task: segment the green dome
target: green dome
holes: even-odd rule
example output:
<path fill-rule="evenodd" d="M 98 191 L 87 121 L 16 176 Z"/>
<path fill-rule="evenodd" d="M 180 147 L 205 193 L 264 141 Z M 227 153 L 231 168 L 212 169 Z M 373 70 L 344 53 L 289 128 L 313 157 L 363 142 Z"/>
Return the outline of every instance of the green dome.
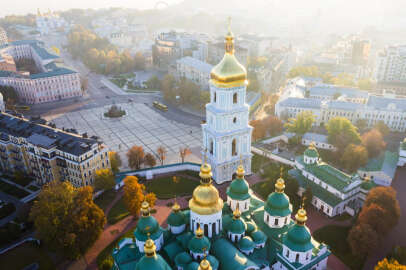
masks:
<path fill-rule="evenodd" d="M 242 237 L 238 243 L 238 245 L 239 249 L 245 251 L 249 251 L 253 250 L 255 246 L 253 240 L 248 236 L 244 236 L 243 239 Z"/>
<path fill-rule="evenodd" d="M 199 263 L 195 262 L 193 262 L 189 263 L 186 267 L 185 270 L 198 270 L 199 268 Z"/>
<path fill-rule="evenodd" d="M 246 223 L 247 227 L 246 232 L 247 234 L 251 234 L 253 231 L 257 230 L 257 227 L 255 223 L 251 221 L 247 221 Z"/>
<path fill-rule="evenodd" d="M 160 236 L 161 232 L 160 227 L 156 219 L 152 216 L 142 216 L 139 220 L 135 231 L 134 232 L 135 237 L 140 241 L 146 241 L 148 237 L 148 232 L 150 235 L 151 239 L 155 240 Z"/>
<path fill-rule="evenodd" d="M 209 261 L 212 268 L 212 270 L 214 270 L 218 269 L 219 265 L 219 263 L 217 259 L 213 256 L 212 255 L 208 255 L 206 259 Z"/>
<path fill-rule="evenodd" d="M 369 190 L 377 186 L 376 185 L 373 181 L 363 181 L 362 185 L 361 183 L 361 188 L 365 190 Z"/>
<path fill-rule="evenodd" d="M 284 217 L 290 215 L 292 212 L 292 206 L 290 205 L 289 198 L 285 193 L 281 192 L 273 192 L 268 196 L 265 207 L 265 211 L 266 211 L 272 216 L 277 216 Z"/>
<path fill-rule="evenodd" d="M 300 252 L 304 252 L 310 250 L 314 247 L 312 243 L 312 239 L 311 234 L 309 230 L 306 226 L 302 225 L 295 224 L 288 232 L 284 237 L 283 245 L 284 244 L 290 249 L 294 251 Z"/>
<path fill-rule="evenodd" d="M 317 149 L 314 147 L 310 147 L 306 149 L 304 153 L 304 155 L 312 158 L 317 158 L 319 155 Z"/>
<path fill-rule="evenodd" d="M 153 270 L 171 270 L 170 266 L 167 263 L 159 254 L 155 254 L 155 255 L 151 257 L 145 256 L 142 257 L 137 264 L 135 268 L 135 270 L 146 270 L 144 269 Z"/>
<path fill-rule="evenodd" d="M 267 238 L 267 237 L 262 231 L 258 230 L 257 230 L 253 232 L 252 231 L 251 236 L 255 244 L 261 244 L 265 242 L 266 242 Z"/>
<path fill-rule="evenodd" d="M 167 219 L 167 224 L 170 224 L 168 225 L 176 227 L 186 224 L 185 219 L 185 217 L 183 213 L 179 211 L 180 212 L 171 212 Z"/>
<path fill-rule="evenodd" d="M 234 234 L 242 234 L 246 231 L 247 227 L 247 226 L 244 220 L 240 218 L 236 219 L 233 219 L 230 224 L 229 227 L 229 231 Z"/>
<path fill-rule="evenodd" d="M 196 236 L 194 236 L 189 242 L 188 246 L 189 250 L 193 252 L 194 253 L 203 253 L 203 250 L 207 250 L 207 252 L 210 248 L 210 242 L 206 236 L 204 236 L 200 238 Z"/>
<path fill-rule="evenodd" d="M 227 194 L 231 199 L 238 200 L 246 200 L 250 198 L 249 191 L 249 185 L 245 179 L 241 178 L 238 178 L 233 180 L 227 189 Z"/>
<path fill-rule="evenodd" d="M 181 252 L 175 256 L 174 263 L 175 261 L 176 266 L 180 266 L 183 267 L 187 265 L 188 264 L 193 261 L 193 260 L 190 254 L 186 252 Z"/>

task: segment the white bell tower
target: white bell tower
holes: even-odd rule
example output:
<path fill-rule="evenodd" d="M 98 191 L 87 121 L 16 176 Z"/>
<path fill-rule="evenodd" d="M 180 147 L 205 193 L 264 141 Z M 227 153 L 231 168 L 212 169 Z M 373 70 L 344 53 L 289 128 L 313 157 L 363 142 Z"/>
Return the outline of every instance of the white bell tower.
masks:
<path fill-rule="evenodd" d="M 212 168 L 213 178 L 217 184 L 233 180 L 233 175 L 240 163 L 240 157 L 247 174 L 251 174 L 251 139 L 252 127 L 248 125 L 249 119 L 249 106 L 246 102 L 246 96 L 247 74 L 246 69 L 239 63 L 234 54 L 234 37 L 229 28 L 229 30 L 225 38 L 225 54 L 220 63 L 213 68 L 211 72 L 210 89 L 210 103 L 206 104 L 206 123 L 202 124 L 203 138 L 203 149 L 207 149 L 207 159 Z"/>

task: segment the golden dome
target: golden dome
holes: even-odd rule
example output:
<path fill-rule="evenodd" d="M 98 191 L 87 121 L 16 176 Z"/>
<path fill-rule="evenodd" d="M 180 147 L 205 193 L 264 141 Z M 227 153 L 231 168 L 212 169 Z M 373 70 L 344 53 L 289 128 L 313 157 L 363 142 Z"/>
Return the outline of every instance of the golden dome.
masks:
<path fill-rule="evenodd" d="M 307 215 L 306 211 L 302 206 L 302 208 L 298 210 L 297 214 L 295 216 L 297 223 L 301 225 L 305 225 L 304 224 L 307 220 Z"/>
<path fill-rule="evenodd" d="M 212 268 L 209 261 L 205 258 L 200 262 L 199 268 L 198 266 L 198 270 L 211 270 Z"/>
<path fill-rule="evenodd" d="M 237 206 L 235 210 L 233 212 L 233 218 L 235 219 L 239 219 L 241 217 L 241 213 L 239 209 L 239 205 L 237 203 Z"/>
<path fill-rule="evenodd" d="M 212 174 L 210 165 L 204 162 L 201 167 L 200 172 L 201 182 L 199 186 L 197 186 L 193 192 L 193 196 L 189 201 L 189 208 L 194 212 L 201 215 L 210 215 L 218 212 L 222 210 L 223 206 L 223 200 L 219 196 L 218 190 L 212 185 L 211 176 Z"/>
<path fill-rule="evenodd" d="M 229 24 L 229 29 L 227 34 L 225 38 L 225 54 L 223 58 L 211 71 L 210 77 L 211 77 L 210 82 L 216 86 L 222 88 L 229 88 L 247 85 L 247 72 L 245 68 L 237 59 L 234 54 L 234 36 L 230 29 L 230 21 Z"/>
<path fill-rule="evenodd" d="M 285 187 L 285 183 L 283 177 L 282 179 L 283 173 L 283 168 L 281 165 L 280 170 L 280 175 L 279 180 L 278 178 L 275 184 L 275 188 L 276 192 L 282 193 L 283 192 L 284 192 Z"/>
<path fill-rule="evenodd" d="M 155 255 L 156 249 L 156 247 L 154 241 L 149 238 L 149 234 L 148 233 L 148 238 L 144 245 L 144 251 L 147 257 L 151 257 Z"/>
<path fill-rule="evenodd" d="M 178 212 L 180 209 L 180 205 L 178 204 L 176 200 L 175 201 L 175 202 L 172 207 L 173 212 Z"/>
<path fill-rule="evenodd" d="M 141 205 L 141 210 L 142 216 L 149 216 L 150 214 L 149 207 L 149 203 L 147 201 L 143 201 Z"/>

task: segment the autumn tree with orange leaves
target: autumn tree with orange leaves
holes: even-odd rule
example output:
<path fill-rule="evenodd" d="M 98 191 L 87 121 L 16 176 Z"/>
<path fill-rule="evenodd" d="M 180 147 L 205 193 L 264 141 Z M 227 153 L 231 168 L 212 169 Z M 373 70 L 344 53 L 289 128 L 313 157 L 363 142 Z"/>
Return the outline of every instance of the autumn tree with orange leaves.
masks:
<path fill-rule="evenodd" d="M 131 215 L 135 217 L 139 216 L 142 202 L 145 200 L 150 204 L 150 207 L 154 207 L 156 199 L 156 195 L 153 193 L 144 194 L 145 192 L 145 186 L 139 183 L 137 176 L 128 176 L 124 178 L 124 201 L 127 208 Z"/>

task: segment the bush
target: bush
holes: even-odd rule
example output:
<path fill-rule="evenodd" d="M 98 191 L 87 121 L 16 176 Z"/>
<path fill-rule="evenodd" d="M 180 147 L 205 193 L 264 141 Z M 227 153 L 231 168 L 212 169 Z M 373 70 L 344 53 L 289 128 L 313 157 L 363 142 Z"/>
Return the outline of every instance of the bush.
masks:
<path fill-rule="evenodd" d="M 115 105 L 112 105 L 109 110 L 105 113 L 104 114 L 105 117 L 114 118 L 118 118 L 123 116 L 127 113 L 125 111 Z"/>

